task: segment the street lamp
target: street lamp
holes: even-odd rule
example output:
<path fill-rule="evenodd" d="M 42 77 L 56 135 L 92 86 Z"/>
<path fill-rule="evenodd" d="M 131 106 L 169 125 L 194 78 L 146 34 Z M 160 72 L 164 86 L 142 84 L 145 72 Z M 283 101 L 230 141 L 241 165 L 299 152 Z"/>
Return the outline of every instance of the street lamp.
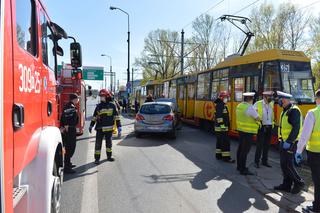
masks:
<path fill-rule="evenodd" d="M 110 61 L 110 89 L 112 92 L 113 88 L 113 84 L 112 80 L 113 82 L 112 75 L 113 77 L 112 72 L 112 57 L 106 54 L 101 54 L 102 57 L 108 57 Z M 106 75 L 105 82 L 105 86 L 107 89 L 107 83 L 106 81 L 107 77 Z"/>
<path fill-rule="evenodd" d="M 128 19 L 128 37 L 127 41 L 128 45 L 128 58 L 127 75 L 127 85 L 130 84 L 130 27 L 129 14 L 125 11 L 120 8 L 112 6 L 110 6 L 109 10 L 119 10 L 127 15 Z M 129 92 L 128 95 L 128 101 L 130 100 L 129 97 Z"/>

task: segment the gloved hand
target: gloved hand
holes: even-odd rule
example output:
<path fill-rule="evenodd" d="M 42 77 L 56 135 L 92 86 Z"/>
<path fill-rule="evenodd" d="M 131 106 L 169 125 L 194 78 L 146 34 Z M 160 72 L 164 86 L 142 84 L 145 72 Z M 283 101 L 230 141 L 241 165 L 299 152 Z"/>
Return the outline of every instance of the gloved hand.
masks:
<path fill-rule="evenodd" d="M 121 137 L 122 128 L 120 127 L 118 127 L 118 137 Z"/>
<path fill-rule="evenodd" d="M 93 127 L 91 125 L 89 128 L 89 132 L 91 135 Z"/>
<path fill-rule="evenodd" d="M 286 141 L 284 141 L 282 145 L 282 147 L 285 151 L 286 150 L 290 149 L 291 145 L 292 144 Z"/>
<path fill-rule="evenodd" d="M 298 165 L 302 160 L 302 154 L 300 153 L 296 153 L 295 156 L 295 160 Z"/>

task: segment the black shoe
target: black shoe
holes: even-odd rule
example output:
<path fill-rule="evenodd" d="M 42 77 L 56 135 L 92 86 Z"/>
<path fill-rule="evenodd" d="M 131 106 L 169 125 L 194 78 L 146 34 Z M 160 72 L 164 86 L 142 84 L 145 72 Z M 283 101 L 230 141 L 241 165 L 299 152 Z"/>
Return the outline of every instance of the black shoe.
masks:
<path fill-rule="evenodd" d="M 108 161 L 112 162 L 116 160 L 115 159 L 111 157 L 108 157 L 107 160 Z"/>
<path fill-rule="evenodd" d="M 94 164 L 95 163 L 97 165 L 101 164 L 100 163 L 100 161 L 99 160 L 95 160 Z"/>
<path fill-rule="evenodd" d="M 272 168 L 272 166 L 266 162 L 264 162 L 261 164 L 267 167 Z"/>
<path fill-rule="evenodd" d="M 260 168 L 260 167 L 259 163 L 254 163 L 254 165 L 256 168 Z"/>
<path fill-rule="evenodd" d="M 235 160 L 230 158 L 231 159 L 224 159 L 223 161 L 227 163 L 235 163 Z"/>
<path fill-rule="evenodd" d="M 240 174 L 243 175 L 253 175 L 255 174 L 248 170 L 244 170 L 246 171 L 241 171 Z"/>
<path fill-rule="evenodd" d="M 291 191 L 292 194 L 297 194 L 301 192 L 305 185 L 304 183 L 300 183 L 298 184 L 294 184 L 294 185 Z"/>
<path fill-rule="evenodd" d="M 71 163 L 67 164 L 65 164 L 65 167 L 72 168 L 76 167 L 76 165 Z"/>
<path fill-rule="evenodd" d="M 275 186 L 274 189 L 275 190 L 287 192 L 291 192 L 291 187 L 285 186 L 282 184 L 278 185 L 280 186 Z"/>
<path fill-rule="evenodd" d="M 65 168 L 64 169 L 64 173 L 69 174 L 73 174 L 77 172 L 73 169 L 68 167 L 67 167 Z"/>

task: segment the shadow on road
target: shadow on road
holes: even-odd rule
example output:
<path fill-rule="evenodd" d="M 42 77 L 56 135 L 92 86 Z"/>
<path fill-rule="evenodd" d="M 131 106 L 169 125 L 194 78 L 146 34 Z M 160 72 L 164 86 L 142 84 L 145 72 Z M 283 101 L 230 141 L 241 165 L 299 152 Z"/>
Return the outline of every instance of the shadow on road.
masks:
<path fill-rule="evenodd" d="M 144 135 L 140 138 L 135 138 L 134 134 L 130 134 L 118 143 L 119 146 L 123 146 L 140 147 L 144 147 L 161 146 L 165 144 L 171 143 L 175 143 L 175 141 L 173 140 L 168 140 L 166 135 L 162 134 L 156 134 Z"/>

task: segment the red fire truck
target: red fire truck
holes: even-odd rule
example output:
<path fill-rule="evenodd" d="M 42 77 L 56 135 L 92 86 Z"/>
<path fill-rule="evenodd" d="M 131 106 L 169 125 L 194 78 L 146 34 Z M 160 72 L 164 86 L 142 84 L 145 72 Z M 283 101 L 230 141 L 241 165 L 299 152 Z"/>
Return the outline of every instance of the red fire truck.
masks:
<path fill-rule="evenodd" d="M 62 64 L 61 69 L 58 73 L 58 79 L 60 83 L 62 90 L 61 95 L 60 93 L 59 113 L 59 117 L 60 119 L 65 104 L 69 102 L 69 95 L 72 94 L 76 94 L 79 96 L 80 100 L 77 106 L 76 106 L 78 110 L 79 122 L 77 126 L 77 133 L 78 135 L 82 135 L 84 131 L 84 127 L 86 114 L 86 86 L 85 82 L 82 78 L 82 70 L 73 68 L 70 64 Z"/>
<path fill-rule="evenodd" d="M 27 213 L 38 213 L 59 212 L 63 174 L 63 149 L 61 135 L 58 127 L 59 123 L 58 116 L 58 94 L 61 89 L 57 80 L 57 57 L 64 54 L 62 49 L 57 42 L 68 37 L 63 29 L 50 20 L 43 3 L 39 0 L 1 0 L 0 5 L 0 135 L 0 192 L 0 213 L 20 212 Z M 79 44 L 70 43 L 72 64 L 79 64 L 75 67 L 81 67 L 81 50 Z"/>

